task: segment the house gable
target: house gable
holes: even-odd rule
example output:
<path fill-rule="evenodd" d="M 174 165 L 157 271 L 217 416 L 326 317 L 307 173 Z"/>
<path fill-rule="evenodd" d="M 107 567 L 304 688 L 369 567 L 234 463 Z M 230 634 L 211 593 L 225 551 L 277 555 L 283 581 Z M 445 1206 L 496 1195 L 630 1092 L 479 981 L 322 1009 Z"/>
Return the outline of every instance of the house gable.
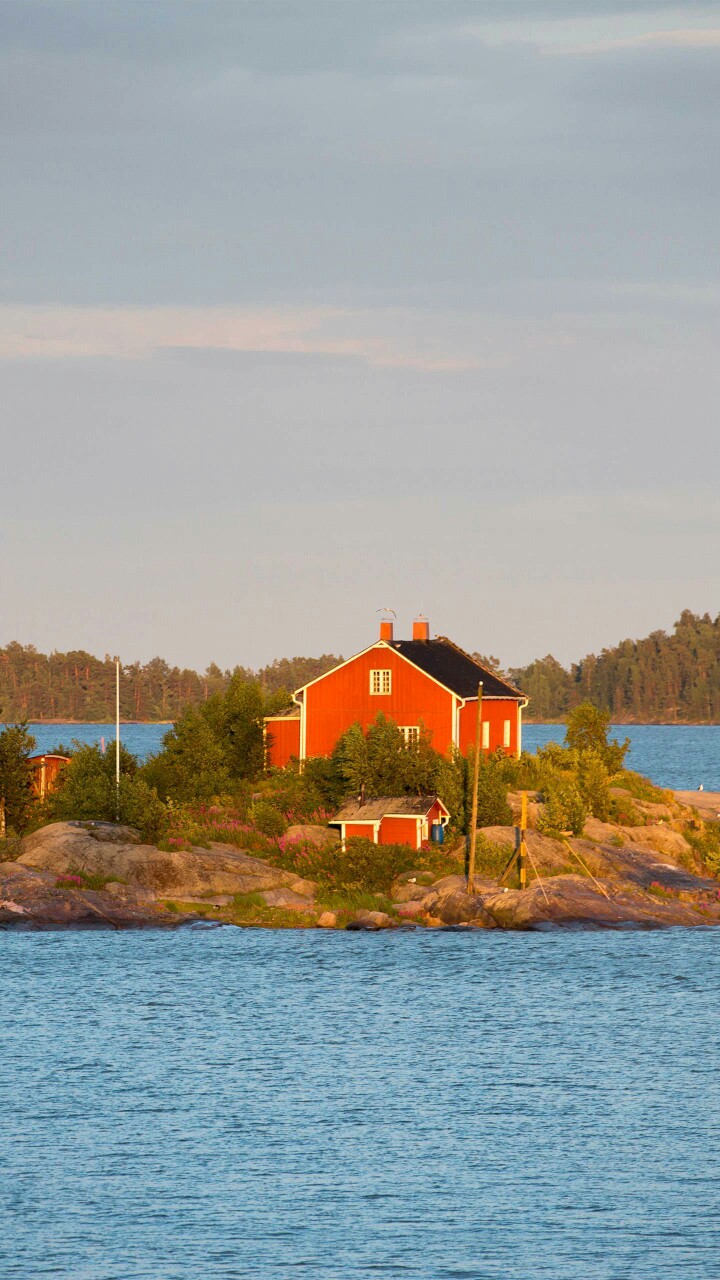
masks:
<path fill-rule="evenodd" d="M 434 747 L 444 753 L 453 742 L 456 699 L 454 695 L 433 678 L 405 659 L 390 643 L 379 642 L 305 686 L 294 695 L 302 709 L 302 758 L 329 755 L 342 734 L 356 721 L 365 732 L 381 713 L 399 725 L 409 728 L 424 726 L 431 735 Z M 373 671 L 389 673 L 389 680 L 381 684 L 380 691 L 374 691 Z"/>

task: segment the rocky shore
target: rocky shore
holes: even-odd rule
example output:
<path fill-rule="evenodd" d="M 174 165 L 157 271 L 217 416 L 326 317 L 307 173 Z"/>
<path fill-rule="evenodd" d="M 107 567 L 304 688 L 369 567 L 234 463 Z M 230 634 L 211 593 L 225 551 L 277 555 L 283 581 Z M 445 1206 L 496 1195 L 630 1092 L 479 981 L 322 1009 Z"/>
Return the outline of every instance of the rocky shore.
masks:
<path fill-rule="evenodd" d="M 473 895 L 468 895 L 459 853 L 457 872 L 434 881 L 426 870 L 407 874 L 394 883 L 382 908 L 355 910 L 351 915 L 322 907 L 316 885 L 227 844 L 168 851 L 144 844 L 134 829 L 106 823 L 54 823 L 24 838 L 17 861 L 0 863 L 0 929 L 115 928 L 172 928 L 209 917 L 224 923 L 255 923 L 372 931 L 404 927 L 529 930 L 554 928 L 651 928 L 720 925 L 720 881 L 704 873 L 683 831 L 720 813 L 720 794 L 682 793 L 668 805 L 646 805 L 645 826 L 624 827 L 589 819 L 581 838 L 555 839 L 531 829 L 526 836 L 532 880 L 525 890 L 501 886 L 495 878 L 478 876 Z M 486 848 L 497 847 L 501 862 L 512 849 L 517 835 L 513 827 L 490 827 L 482 831 Z M 239 918 L 239 903 L 254 903 L 254 917 Z"/>

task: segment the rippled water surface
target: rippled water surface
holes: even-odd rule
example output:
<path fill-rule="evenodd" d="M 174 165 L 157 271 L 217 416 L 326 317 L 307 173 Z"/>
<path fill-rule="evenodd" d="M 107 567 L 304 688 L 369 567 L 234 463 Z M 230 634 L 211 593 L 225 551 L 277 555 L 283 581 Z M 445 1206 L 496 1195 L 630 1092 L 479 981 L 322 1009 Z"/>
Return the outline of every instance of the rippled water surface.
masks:
<path fill-rule="evenodd" d="M 681 789 L 693 789 L 702 783 L 707 790 L 720 790 L 720 726 L 693 726 L 635 725 L 614 727 L 613 731 L 622 741 L 627 736 L 632 741 L 627 766 L 652 778 L 658 785 Z M 115 728 L 113 724 L 42 724 L 30 726 L 41 751 L 50 751 L 60 743 L 68 745 L 75 739 L 85 742 L 114 742 Z M 166 724 L 132 724 L 122 725 L 122 740 L 129 750 L 143 759 L 160 749 L 163 736 L 170 727 Z M 549 740 L 564 741 L 564 725 L 526 725 L 523 729 L 523 744 L 526 750 L 532 751 Z"/>
<path fill-rule="evenodd" d="M 0 934 L 0 1097 L 0 1269 L 5 1280 L 184 1280 L 301 1277 L 493 1278 L 499 1280 L 716 1280 L 720 1272 L 720 1155 L 718 1151 L 720 932 L 700 930 L 650 934 L 348 933 L 225 929 L 153 933 Z"/>

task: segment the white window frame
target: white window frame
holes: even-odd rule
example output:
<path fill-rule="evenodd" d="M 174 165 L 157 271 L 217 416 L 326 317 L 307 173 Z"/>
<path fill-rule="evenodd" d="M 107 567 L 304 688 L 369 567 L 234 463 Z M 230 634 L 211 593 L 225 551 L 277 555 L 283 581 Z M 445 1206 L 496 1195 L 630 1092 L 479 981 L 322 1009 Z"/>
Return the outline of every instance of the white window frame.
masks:
<path fill-rule="evenodd" d="M 419 745 L 420 739 L 420 725 L 413 726 L 398 726 L 400 732 L 402 733 L 406 747 L 415 746 Z"/>
<path fill-rule="evenodd" d="M 511 719 L 504 719 L 503 738 L 503 744 L 505 750 L 509 749 L 511 744 Z"/>
<path fill-rule="evenodd" d="M 369 675 L 369 690 L 371 696 L 389 696 L 392 692 L 392 673 L 391 669 L 371 669 Z"/>
<path fill-rule="evenodd" d="M 481 725 L 481 746 L 482 750 L 489 750 L 490 746 L 490 721 L 483 721 Z"/>

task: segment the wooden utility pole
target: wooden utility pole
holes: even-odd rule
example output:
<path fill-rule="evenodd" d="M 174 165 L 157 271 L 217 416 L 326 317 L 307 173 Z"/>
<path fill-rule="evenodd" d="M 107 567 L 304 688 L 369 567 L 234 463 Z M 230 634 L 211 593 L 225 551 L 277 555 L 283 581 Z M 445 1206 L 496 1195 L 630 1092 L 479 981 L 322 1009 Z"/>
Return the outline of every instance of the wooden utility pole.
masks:
<path fill-rule="evenodd" d="M 483 682 L 478 685 L 477 706 L 476 735 L 475 748 L 470 844 L 468 867 L 467 888 L 468 894 L 474 894 L 474 885 L 476 850 L 478 798 L 480 751 L 481 747 L 482 703 Z"/>
<path fill-rule="evenodd" d="M 527 791 L 522 791 L 521 815 L 520 838 L 518 857 L 520 888 L 525 889 L 527 885 L 527 851 L 525 838 L 527 826 Z"/>
<path fill-rule="evenodd" d="M 0 797 L 0 839 L 5 839 L 6 835 L 6 810 L 4 797 Z"/>

